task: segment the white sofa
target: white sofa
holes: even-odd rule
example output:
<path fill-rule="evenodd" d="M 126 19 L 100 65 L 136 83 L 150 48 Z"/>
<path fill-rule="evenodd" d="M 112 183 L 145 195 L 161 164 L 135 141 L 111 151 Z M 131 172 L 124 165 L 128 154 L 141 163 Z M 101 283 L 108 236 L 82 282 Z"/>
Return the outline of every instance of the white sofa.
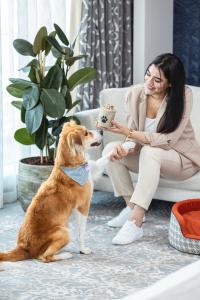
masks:
<path fill-rule="evenodd" d="M 186 180 L 182 181 L 173 181 L 160 178 L 159 186 L 154 196 L 155 199 L 157 199 L 175 202 L 185 199 L 192 198 L 200 198 L 200 171 L 192 177 Z M 113 88 L 111 89 L 106 89 L 101 91 L 100 96 L 100 105 L 104 105 L 108 103 L 115 106 L 117 111 L 115 119 L 124 124 L 125 124 L 125 117 L 124 106 L 125 96 L 127 92 L 128 88 Z M 191 116 L 191 120 L 194 128 L 196 137 L 200 145 L 200 117 L 199 119 L 200 111 L 200 87 L 189 86 L 192 90 L 193 94 L 193 108 Z M 99 109 L 93 109 L 76 113 L 77 117 L 80 119 L 81 123 L 89 129 L 96 130 L 95 124 Z M 118 135 L 104 131 L 103 134 L 102 145 L 95 148 L 89 151 L 90 158 L 95 160 L 99 158 L 103 149 L 108 142 L 112 141 L 125 139 L 120 135 Z M 112 186 L 110 180 L 108 176 L 104 174 L 95 184 L 95 189 L 102 191 L 113 191 Z M 131 173 L 134 184 L 137 179 L 137 174 Z"/>

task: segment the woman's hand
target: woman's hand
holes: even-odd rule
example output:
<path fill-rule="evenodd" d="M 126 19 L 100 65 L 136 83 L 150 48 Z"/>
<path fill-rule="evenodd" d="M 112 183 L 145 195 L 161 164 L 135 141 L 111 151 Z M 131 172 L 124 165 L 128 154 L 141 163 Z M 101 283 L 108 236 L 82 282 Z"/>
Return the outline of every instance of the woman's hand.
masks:
<path fill-rule="evenodd" d="M 129 133 L 129 128 L 114 120 L 112 122 L 113 127 L 107 128 L 103 128 L 104 130 L 109 131 L 115 133 L 123 134 L 123 135 L 127 136 Z"/>
<path fill-rule="evenodd" d="M 129 150 L 124 149 L 122 145 L 120 144 L 118 144 L 113 150 L 110 156 L 111 161 L 119 160 L 128 155 L 129 151 Z"/>

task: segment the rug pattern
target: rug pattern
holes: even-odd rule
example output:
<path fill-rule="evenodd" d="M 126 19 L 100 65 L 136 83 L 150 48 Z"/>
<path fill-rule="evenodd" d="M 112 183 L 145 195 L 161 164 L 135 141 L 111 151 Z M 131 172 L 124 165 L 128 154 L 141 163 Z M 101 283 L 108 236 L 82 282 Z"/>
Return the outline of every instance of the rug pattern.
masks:
<path fill-rule="evenodd" d="M 195 255 L 191 255 L 177 251 L 169 245 L 168 236 L 169 218 L 172 204 L 165 202 L 154 200 L 146 216 L 146 222 L 144 225 L 144 237 L 140 240 L 132 244 L 125 246 L 115 246 L 110 243 L 118 229 L 110 228 L 105 224 L 122 209 L 123 206 L 121 198 L 114 198 L 112 193 L 95 192 L 93 198 L 88 222 L 86 242 L 88 246 L 92 249 L 93 253 L 89 256 L 78 254 L 76 246 L 76 242 L 74 238 L 63 251 L 69 251 L 73 253 L 73 258 L 68 260 L 45 264 L 36 260 L 29 260 L 15 263 L 5 262 L 0 264 L 0 299 L 3 300 L 44 300 L 48 299 L 55 300 L 82 300 L 119 299 L 137 291 L 152 284 L 158 280 L 188 264 L 195 261 L 200 258 Z M 15 244 L 16 236 L 20 224 L 23 218 L 23 212 L 18 202 L 6 205 L 0 212 L 0 251 L 11 249 Z M 72 233 L 75 231 L 73 224 L 70 225 Z"/>

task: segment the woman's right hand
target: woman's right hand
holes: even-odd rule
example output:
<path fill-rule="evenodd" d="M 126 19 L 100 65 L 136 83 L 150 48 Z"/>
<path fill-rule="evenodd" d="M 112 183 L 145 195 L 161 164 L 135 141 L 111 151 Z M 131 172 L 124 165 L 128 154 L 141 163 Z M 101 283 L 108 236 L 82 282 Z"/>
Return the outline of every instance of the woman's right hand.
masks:
<path fill-rule="evenodd" d="M 129 151 L 129 150 L 124 149 L 122 145 L 120 144 L 118 144 L 112 151 L 111 155 L 110 156 L 110 160 L 113 161 L 119 160 L 128 155 Z"/>

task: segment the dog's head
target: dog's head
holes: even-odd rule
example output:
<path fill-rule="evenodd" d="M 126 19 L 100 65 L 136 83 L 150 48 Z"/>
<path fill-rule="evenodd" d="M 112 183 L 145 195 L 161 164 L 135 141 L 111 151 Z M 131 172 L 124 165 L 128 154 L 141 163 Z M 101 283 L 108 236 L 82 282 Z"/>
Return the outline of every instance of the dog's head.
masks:
<path fill-rule="evenodd" d="M 58 147 L 57 152 L 56 160 L 59 165 L 74 165 L 74 163 L 82 163 L 85 159 L 85 149 L 87 148 L 94 142 L 93 133 L 88 130 L 83 126 L 79 125 L 76 124 L 75 121 L 71 121 L 64 124 L 63 127 L 62 131 L 60 135 Z"/>

